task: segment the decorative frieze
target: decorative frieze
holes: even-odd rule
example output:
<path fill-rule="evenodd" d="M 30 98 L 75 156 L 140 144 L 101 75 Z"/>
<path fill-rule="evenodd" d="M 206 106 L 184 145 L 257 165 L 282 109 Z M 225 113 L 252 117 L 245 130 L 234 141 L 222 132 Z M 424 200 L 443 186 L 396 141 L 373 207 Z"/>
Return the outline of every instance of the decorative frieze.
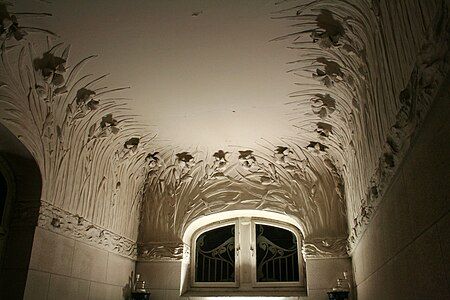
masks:
<path fill-rule="evenodd" d="M 136 242 L 92 223 L 81 217 L 75 214 L 70 213 L 54 206 L 46 202 L 42 202 L 40 209 L 38 221 L 38 227 L 42 228 L 91 245 L 120 255 L 135 259 L 137 255 Z"/>
<path fill-rule="evenodd" d="M 430 31 L 428 38 L 422 47 L 405 88 L 399 94 L 400 107 L 396 116 L 396 123 L 390 127 L 383 149 L 384 150 L 366 193 L 366 197 L 361 200 L 360 208 L 353 220 L 352 228 L 349 238 L 349 248 L 350 252 L 355 247 L 374 215 L 401 162 L 409 149 L 431 106 L 441 87 L 443 81 L 450 70 L 450 56 L 449 51 L 450 35 L 446 29 L 450 24 L 443 12 L 439 12 L 436 17 L 436 24 Z"/>
<path fill-rule="evenodd" d="M 347 250 L 347 244 L 348 242 L 346 237 L 341 238 L 317 238 L 305 240 L 303 244 L 302 252 L 305 259 L 326 258 L 337 258 L 348 257 Z"/>
<path fill-rule="evenodd" d="M 146 243 L 138 245 L 138 261 L 181 261 L 183 258 L 184 244 L 175 242 L 161 243 L 157 242 L 155 243 Z M 187 253 L 189 253 L 188 246 L 186 249 Z"/>

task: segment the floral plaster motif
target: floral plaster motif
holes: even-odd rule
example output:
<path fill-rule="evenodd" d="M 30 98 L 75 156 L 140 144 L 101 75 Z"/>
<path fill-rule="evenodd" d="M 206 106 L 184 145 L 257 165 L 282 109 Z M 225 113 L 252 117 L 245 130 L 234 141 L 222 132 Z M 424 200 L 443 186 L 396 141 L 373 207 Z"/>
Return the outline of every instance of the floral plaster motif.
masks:
<path fill-rule="evenodd" d="M 159 261 L 161 260 L 166 261 L 177 261 L 182 260 L 183 256 L 184 246 L 182 243 L 148 243 L 144 244 L 138 244 L 138 261 Z"/>
<path fill-rule="evenodd" d="M 448 2 L 443 0 L 431 1 L 343 1 L 338 4 L 331 1 L 309 0 L 279 1 L 280 9 L 274 13 L 274 18 L 289 20 L 294 28 L 291 32 L 274 40 L 292 41 L 289 49 L 298 53 L 298 60 L 290 62 L 292 68 L 291 72 L 298 80 L 299 91 L 291 94 L 293 108 L 299 112 L 294 122 L 299 131 L 298 137 L 301 144 L 306 145 L 311 154 L 330 158 L 344 181 L 350 232 L 350 247 L 354 246 L 372 217 L 385 190 L 410 144 L 413 133 L 417 131 L 449 69 L 449 31 Z"/>
<path fill-rule="evenodd" d="M 331 239 L 323 238 L 317 238 L 310 240 L 305 240 L 302 251 L 305 259 L 324 258 L 339 258 L 348 256 L 347 252 L 348 242 L 346 237 L 341 238 L 329 238 Z"/>
<path fill-rule="evenodd" d="M 47 17 L 45 13 L 34 14 L 13 12 L 13 5 L 0 1 L 0 121 L 23 142 L 38 162 L 43 180 L 41 226 L 67 234 L 81 227 L 61 216 L 64 212 L 92 225 L 89 239 L 103 245 L 116 245 L 101 238 L 105 235 L 116 233 L 115 239 L 137 240 L 139 219 L 143 245 L 156 244 L 141 254 L 148 257 L 174 257 L 179 254 L 178 240 L 186 225 L 197 217 L 216 212 L 243 208 L 273 211 L 294 216 L 302 225 L 305 232 L 305 255 L 317 256 L 340 255 L 345 244 L 342 239 L 350 230 L 350 249 L 354 246 L 372 217 L 390 181 L 422 122 L 449 69 L 449 31 L 448 4 L 445 0 L 427 1 L 341 1 L 338 6 L 333 1 L 311 0 L 278 1 L 274 18 L 291 21 L 293 31 L 273 40 L 291 41 L 288 51 L 298 52 L 298 59 L 289 63 L 292 75 L 300 89 L 290 95 L 294 114 L 292 125 L 299 130 L 295 137 L 268 142 L 251 149 L 237 147 L 210 152 L 201 150 L 201 145 L 187 149 L 156 147 L 153 135 L 129 113 L 125 99 L 116 94 L 128 87 L 107 88 L 102 83 L 107 75 L 97 76 L 83 73 L 83 67 L 96 57 L 91 55 L 77 62 L 71 60 L 69 47 L 60 42 L 55 33 L 28 25 L 25 17 Z M 131 249 L 125 241 L 122 249 Z M 163 246 L 160 239 L 170 242 Z"/>
<path fill-rule="evenodd" d="M 178 241 L 187 225 L 198 217 L 228 210 L 243 209 L 267 210 L 295 216 L 303 226 L 304 232 L 308 237 L 329 236 L 346 236 L 345 205 L 344 206 L 341 179 L 330 161 L 330 168 L 324 164 L 322 158 L 312 155 L 305 149 L 293 143 L 287 143 L 283 146 L 261 145 L 261 150 L 218 151 L 211 155 L 201 151 L 189 152 L 188 160 L 193 163 L 187 172 L 179 166 L 180 156 L 168 151 L 161 155 L 161 168 L 151 173 L 144 199 L 143 212 L 140 231 L 143 244 L 150 242 L 155 243 L 160 239 Z M 188 176 L 190 180 L 182 180 Z"/>
<path fill-rule="evenodd" d="M 39 213 L 38 226 L 45 229 L 92 245 L 136 260 L 137 254 L 137 247 L 135 241 L 124 237 L 109 230 L 96 225 L 82 217 L 68 212 L 54 206 L 46 202 L 42 202 Z"/>
<path fill-rule="evenodd" d="M 83 74 L 82 68 L 96 56 L 90 56 L 78 62 L 70 61 L 70 46 L 66 46 L 56 38 L 56 35 L 46 30 L 21 25 L 22 14 L 9 12 L 12 7 L 0 1 L 0 36 L 1 40 L 0 83 L 0 121 L 23 142 L 35 158 L 41 171 L 43 186 L 42 194 L 43 208 L 47 205 L 80 216 L 84 220 L 136 241 L 142 190 L 148 173 L 152 167 L 152 163 L 147 160 L 149 153 L 145 150 L 154 136 L 149 136 L 144 126 L 136 122 L 126 109 L 124 99 L 113 95 L 126 88 L 106 88 L 102 82 L 106 75 L 95 77 L 91 74 Z M 65 221 L 52 217 L 49 222 L 39 223 L 50 228 L 67 231 L 79 229 L 74 225 L 67 227 Z M 127 242 L 127 255 L 132 255 L 131 244 Z M 27 14 L 27 16 L 47 16 L 48 14 Z M 32 40 L 27 38 L 32 33 L 37 33 Z"/>

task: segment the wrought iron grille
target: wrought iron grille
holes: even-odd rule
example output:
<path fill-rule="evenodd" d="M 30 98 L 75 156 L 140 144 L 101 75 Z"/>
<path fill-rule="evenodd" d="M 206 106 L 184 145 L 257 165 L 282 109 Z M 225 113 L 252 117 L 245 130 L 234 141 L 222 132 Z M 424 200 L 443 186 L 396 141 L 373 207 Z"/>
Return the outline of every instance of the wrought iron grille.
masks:
<path fill-rule="evenodd" d="M 195 274 L 196 282 L 235 282 L 235 225 L 230 225 L 208 231 L 199 236 L 196 242 L 196 257 Z"/>
<path fill-rule="evenodd" d="M 257 282 L 295 282 L 299 281 L 299 274 L 298 253 L 297 240 L 295 234 L 287 230 L 277 227 L 259 224 L 256 224 L 256 228 L 257 236 L 256 240 L 257 246 L 256 256 L 257 264 Z"/>

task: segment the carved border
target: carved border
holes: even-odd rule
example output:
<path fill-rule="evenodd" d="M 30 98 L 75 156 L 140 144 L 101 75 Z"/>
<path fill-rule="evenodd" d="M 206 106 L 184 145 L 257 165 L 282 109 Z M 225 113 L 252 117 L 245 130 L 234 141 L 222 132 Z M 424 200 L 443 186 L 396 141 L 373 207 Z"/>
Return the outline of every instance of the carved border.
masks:
<path fill-rule="evenodd" d="M 166 242 L 168 243 L 160 242 L 151 242 L 149 243 L 143 243 L 138 245 L 138 252 L 137 261 L 180 261 L 183 259 L 183 251 L 184 247 L 183 243 L 173 242 Z"/>
<path fill-rule="evenodd" d="M 42 228 L 91 245 L 135 260 L 137 257 L 137 251 L 136 242 L 92 223 L 80 216 L 73 214 L 54 206 L 42 200 L 39 214 L 38 223 L 38 227 Z"/>
<path fill-rule="evenodd" d="M 341 238 L 316 238 L 308 240 L 305 240 L 304 245 L 303 243 L 302 253 L 305 259 L 335 258 L 348 258 L 347 248 L 348 242 L 346 236 Z"/>
<path fill-rule="evenodd" d="M 348 252 L 352 253 L 371 221 L 402 162 L 415 139 L 436 97 L 438 97 L 444 81 L 450 70 L 450 53 L 449 49 L 450 33 L 444 30 L 445 26 L 441 28 L 434 28 L 418 55 L 417 59 L 406 87 L 399 95 L 401 105 L 396 117 L 396 122 L 391 128 L 387 135 L 383 153 L 379 160 L 379 164 L 372 178 L 370 186 L 367 190 L 365 199 L 362 199 L 362 204 L 354 220 L 348 240 Z M 445 23 L 448 28 L 449 21 Z"/>

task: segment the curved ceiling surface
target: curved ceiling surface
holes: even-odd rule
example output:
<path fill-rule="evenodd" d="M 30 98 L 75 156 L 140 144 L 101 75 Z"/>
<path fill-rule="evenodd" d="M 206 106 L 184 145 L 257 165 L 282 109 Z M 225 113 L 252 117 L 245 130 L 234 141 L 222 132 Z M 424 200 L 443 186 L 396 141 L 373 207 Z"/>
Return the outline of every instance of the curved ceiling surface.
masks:
<path fill-rule="evenodd" d="M 89 66 L 96 74 L 111 73 L 106 82 L 108 86 L 131 86 L 124 95 L 132 100 L 130 104 L 138 115 L 158 133 L 159 139 L 180 147 L 200 146 L 215 150 L 234 145 L 246 147 L 253 146 L 261 138 L 270 139 L 295 136 L 296 131 L 289 119 L 293 117 L 291 108 L 284 104 L 289 101 L 288 94 L 295 91 L 291 74 L 286 73 L 291 67 L 286 63 L 295 59 L 295 53 L 287 49 L 288 42 L 277 42 L 271 40 L 285 34 L 289 25 L 287 21 L 271 19 L 272 14 L 278 7 L 271 1 L 138 1 L 131 3 L 116 0 L 108 1 L 54 1 L 50 4 L 27 1 L 17 3 L 17 10 L 48 11 L 54 16 L 42 20 L 41 27 L 50 29 L 72 45 L 71 60 L 76 61 L 92 54 L 98 54 L 99 58 Z"/>
<path fill-rule="evenodd" d="M 449 70 L 449 2 L 444 0 L 409 0 L 387 1 L 372 0 L 188 1 L 41 1 L 25 0 L 11 4 L 0 1 L 1 36 L 4 41 L 0 73 L 0 121 L 22 140 L 36 159 L 43 175 L 43 201 L 136 240 L 139 225 L 144 229 L 144 241 L 175 240 L 181 236 L 184 226 L 199 216 L 231 209 L 259 209 L 289 214 L 298 219 L 313 245 L 310 250 L 334 247 L 344 251 L 347 235 L 353 244 L 373 213 Z M 48 12 L 52 15 L 27 14 L 22 12 Z M 99 55 L 94 61 L 82 61 L 92 55 Z"/>

